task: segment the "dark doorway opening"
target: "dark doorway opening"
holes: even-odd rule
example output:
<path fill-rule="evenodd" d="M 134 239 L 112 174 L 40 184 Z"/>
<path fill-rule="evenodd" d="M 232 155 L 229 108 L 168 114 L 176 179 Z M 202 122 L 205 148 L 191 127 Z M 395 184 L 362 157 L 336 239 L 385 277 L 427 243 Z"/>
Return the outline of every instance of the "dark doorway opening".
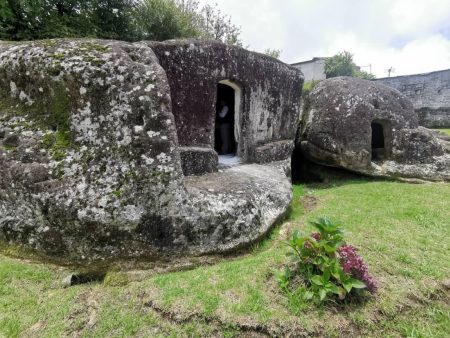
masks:
<path fill-rule="evenodd" d="M 372 152 L 372 160 L 381 160 L 385 158 L 385 140 L 384 129 L 382 124 L 376 122 L 372 122 L 371 124 L 372 138 L 371 144 Z"/>
<path fill-rule="evenodd" d="M 237 146 L 234 133 L 235 119 L 235 90 L 231 87 L 227 85 L 219 83 L 217 89 L 216 113 L 215 132 L 215 143 L 214 148 L 219 155 L 232 155 L 236 154 Z"/>

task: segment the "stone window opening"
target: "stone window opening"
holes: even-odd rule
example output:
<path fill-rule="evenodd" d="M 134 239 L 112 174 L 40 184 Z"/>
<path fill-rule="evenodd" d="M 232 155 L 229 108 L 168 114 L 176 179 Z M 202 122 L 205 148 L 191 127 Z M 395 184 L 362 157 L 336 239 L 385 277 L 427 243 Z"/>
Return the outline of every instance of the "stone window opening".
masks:
<path fill-rule="evenodd" d="M 389 134 L 390 136 L 388 125 L 389 125 L 387 121 L 374 120 L 371 124 L 371 146 L 372 160 L 383 160 L 389 157 Z"/>
<path fill-rule="evenodd" d="M 240 86 L 229 80 L 222 80 L 217 85 L 216 110 L 214 140 L 214 148 L 219 156 L 219 164 L 227 164 L 225 165 L 239 164 L 241 161 L 238 155 L 240 151 L 239 146 L 240 132 L 241 128 L 240 124 L 241 106 L 241 95 L 242 91 Z"/>

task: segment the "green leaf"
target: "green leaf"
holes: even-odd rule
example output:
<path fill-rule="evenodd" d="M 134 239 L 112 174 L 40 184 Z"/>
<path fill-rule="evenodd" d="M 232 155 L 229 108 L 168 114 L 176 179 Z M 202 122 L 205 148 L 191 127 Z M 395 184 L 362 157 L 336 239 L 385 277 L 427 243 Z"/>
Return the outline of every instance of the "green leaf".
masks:
<path fill-rule="evenodd" d="M 327 291 L 324 289 L 320 289 L 319 291 L 319 295 L 320 301 L 322 301 L 326 298 L 327 294 Z"/>
<path fill-rule="evenodd" d="M 340 290 L 334 283 L 330 283 L 329 290 L 333 293 L 337 295 L 340 295 L 341 291 Z"/>
<path fill-rule="evenodd" d="M 345 297 L 347 293 L 345 289 L 341 287 L 339 287 L 339 291 L 338 296 L 340 300 L 346 299 L 345 298 Z"/>
<path fill-rule="evenodd" d="M 313 284 L 321 286 L 325 285 L 324 284 L 322 278 L 322 276 L 318 275 L 314 275 L 310 280 Z"/>
<path fill-rule="evenodd" d="M 304 246 L 307 241 L 307 239 L 303 237 L 299 239 L 298 239 L 296 243 L 299 248 L 304 249 Z"/>
<path fill-rule="evenodd" d="M 340 274 L 339 270 L 335 269 L 332 269 L 331 272 L 332 276 L 337 280 L 340 281 Z"/>
<path fill-rule="evenodd" d="M 351 282 L 352 287 L 357 289 L 361 289 L 366 288 L 366 284 L 361 281 L 356 279 L 352 279 Z"/>
<path fill-rule="evenodd" d="M 341 283 L 343 283 L 352 279 L 349 275 L 344 272 L 342 268 L 341 268 L 339 272 L 339 281 L 340 279 Z"/>
<path fill-rule="evenodd" d="M 325 244 L 324 247 L 325 251 L 330 254 L 335 252 L 336 250 L 334 246 L 331 246 L 327 244 Z"/>
<path fill-rule="evenodd" d="M 350 281 L 348 282 L 346 282 L 342 284 L 343 287 L 347 293 L 350 293 L 353 286 L 352 282 Z"/>
<path fill-rule="evenodd" d="M 306 291 L 303 295 L 303 299 L 306 300 L 310 300 L 314 297 L 314 293 L 310 291 Z"/>
<path fill-rule="evenodd" d="M 294 242 L 299 238 L 301 237 L 301 234 L 299 230 L 298 230 L 294 231 L 294 232 L 292 236 L 292 239 Z"/>
<path fill-rule="evenodd" d="M 323 282 L 325 283 L 329 281 L 331 274 L 330 269 L 328 268 L 324 270 L 322 278 Z"/>

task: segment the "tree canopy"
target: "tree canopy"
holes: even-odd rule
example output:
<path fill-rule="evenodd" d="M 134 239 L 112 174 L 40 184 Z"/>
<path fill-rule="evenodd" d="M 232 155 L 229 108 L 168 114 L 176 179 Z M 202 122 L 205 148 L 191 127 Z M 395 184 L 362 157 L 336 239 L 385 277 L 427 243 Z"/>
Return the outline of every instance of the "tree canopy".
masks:
<path fill-rule="evenodd" d="M 375 78 L 374 74 L 360 70 L 360 68 L 354 63 L 353 59 L 353 55 L 348 51 L 344 51 L 337 54 L 330 58 L 325 61 L 325 73 L 327 78 L 330 78 L 340 76 L 348 76 L 360 78 L 365 79 L 373 79 Z"/>
<path fill-rule="evenodd" d="M 9 40 L 28 40 L 65 37 L 92 37 L 133 41 L 146 39 L 158 41 L 175 38 L 207 38 L 219 40 L 226 43 L 240 45 L 240 28 L 233 25 L 229 17 L 221 13 L 217 6 L 206 5 L 201 7 L 198 0 L 29 0 L 0 0 L 0 39 Z"/>

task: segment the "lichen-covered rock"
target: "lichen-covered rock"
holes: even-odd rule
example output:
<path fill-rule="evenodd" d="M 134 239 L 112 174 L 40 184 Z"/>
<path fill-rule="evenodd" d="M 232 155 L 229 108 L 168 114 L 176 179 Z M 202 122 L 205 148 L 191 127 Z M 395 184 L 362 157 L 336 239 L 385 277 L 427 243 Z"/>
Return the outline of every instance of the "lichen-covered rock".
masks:
<path fill-rule="evenodd" d="M 288 180 L 283 172 L 271 166 L 242 168 L 238 178 L 234 168 L 212 176 L 223 189 L 247 184 L 245 188 L 221 192 L 185 179 L 182 170 L 176 124 L 171 110 L 172 104 L 171 92 L 166 74 L 154 52 L 147 43 L 132 43 L 96 40 L 50 40 L 24 43 L 0 43 L 0 128 L 3 132 L 0 141 L 0 241 L 29 247 L 53 256 L 75 261 L 138 257 L 147 258 L 169 253 L 190 253 L 221 252 L 247 244 L 260 237 L 287 208 L 291 196 Z"/>
<path fill-rule="evenodd" d="M 375 82 L 347 77 L 340 77 L 321 81 L 309 95 L 309 105 L 307 110 L 303 112 L 297 145 L 305 156 L 316 163 L 348 169 L 353 171 L 375 176 L 386 176 L 410 179 L 441 180 L 450 180 L 450 155 L 446 153 L 446 147 L 443 141 L 435 137 L 433 133 L 424 128 L 418 126 L 418 119 L 411 102 L 398 91 Z"/>
<path fill-rule="evenodd" d="M 206 173 L 211 173 L 217 171 L 218 162 L 218 158 L 217 154 L 214 149 L 202 147 L 179 147 L 180 152 L 182 167 L 184 175 L 200 175 Z"/>
<path fill-rule="evenodd" d="M 11 128 L 11 133 L 23 141 L 13 150 L 3 141 L 4 147 L 0 155 L 0 215 L 0 235 L 4 240 L 26 244 L 50 254 L 62 254 L 69 252 L 82 258 L 92 252 L 101 255 L 131 254 L 142 250 L 142 245 L 122 245 L 134 239 L 132 232 L 139 228 L 143 218 L 174 203 L 182 181 L 173 115 L 170 110 L 170 92 L 166 77 L 153 52 L 146 45 L 84 40 L 76 41 L 62 40 L 15 44 L 1 44 L 0 49 L 0 89 L 2 105 L 1 125 Z"/>

